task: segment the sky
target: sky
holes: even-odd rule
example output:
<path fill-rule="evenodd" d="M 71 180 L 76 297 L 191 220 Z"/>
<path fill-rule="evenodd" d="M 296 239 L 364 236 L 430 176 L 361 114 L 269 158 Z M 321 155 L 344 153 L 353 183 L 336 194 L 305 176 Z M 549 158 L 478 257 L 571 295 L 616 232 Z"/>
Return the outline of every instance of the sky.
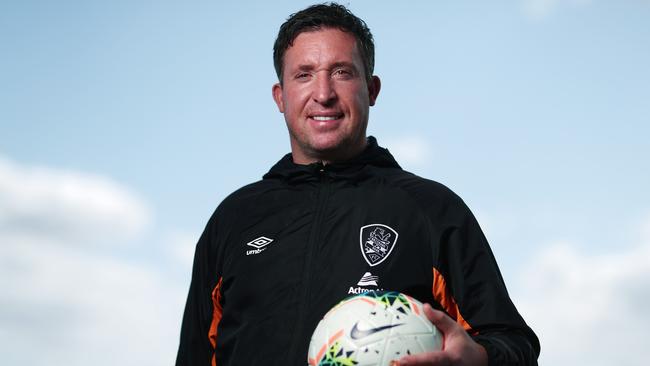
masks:
<path fill-rule="evenodd" d="M 304 1 L 46 1 L 26 0 L 0 3 L 0 292 L 0 353 L 6 366 L 40 363 L 51 365 L 170 365 L 174 362 L 194 246 L 211 213 L 222 199 L 236 189 L 258 179 L 290 149 L 286 126 L 270 95 L 276 78 L 272 64 L 272 45 L 281 23 L 292 13 L 312 3 Z M 515 304 L 542 341 L 541 365 L 645 365 L 650 354 L 644 331 L 650 328 L 647 305 L 650 300 L 650 101 L 650 0 L 375 1 L 357 0 L 343 3 L 368 23 L 376 42 L 376 74 L 382 79 L 382 91 L 370 114 L 369 133 L 392 152 L 405 169 L 447 185 L 464 199 L 477 217 L 490 242 Z"/>

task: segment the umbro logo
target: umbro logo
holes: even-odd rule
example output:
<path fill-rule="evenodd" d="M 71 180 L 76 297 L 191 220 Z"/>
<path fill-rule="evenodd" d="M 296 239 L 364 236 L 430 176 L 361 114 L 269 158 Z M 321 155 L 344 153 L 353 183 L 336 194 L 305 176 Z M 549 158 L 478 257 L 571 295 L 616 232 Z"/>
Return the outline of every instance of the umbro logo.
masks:
<path fill-rule="evenodd" d="M 261 236 L 247 243 L 248 246 L 250 246 L 254 247 L 258 249 L 266 246 L 272 242 L 273 242 L 273 240 L 263 236 Z"/>
<path fill-rule="evenodd" d="M 251 255 L 258 254 L 267 249 L 267 246 L 273 242 L 273 239 L 268 238 L 263 236 L 261 236 L 245 244 L 252 247 L 256 249 L 248 250 L 246 252 L 246 256 Z"/>

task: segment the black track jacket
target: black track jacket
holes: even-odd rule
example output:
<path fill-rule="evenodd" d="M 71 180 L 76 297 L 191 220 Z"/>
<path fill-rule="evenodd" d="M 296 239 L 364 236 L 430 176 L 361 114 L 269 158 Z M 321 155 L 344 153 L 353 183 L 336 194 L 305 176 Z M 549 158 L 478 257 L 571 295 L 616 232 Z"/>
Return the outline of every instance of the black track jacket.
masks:
<path fill-rule="evenodd" d="M 538 339 L 519 314 L 510 299 L 491 250 L 476 220 L 461 199 L 444 186 L 402 170 L 387 150 L 378 146 L 371 136 L 363 153 L 346 163 L 294 165 L 290 153 L 281 159 L 260 181 L 239 189 L 223 201 L 209 221 L 197 245 L 191 282 L 182 327 L 176 366 L 287 365 L 306 365 L 310 337 L 318 322 L 328 309 L 347 296 L 371 290 L 393 290 L 402 292 L 445 311 L 468 331 L 487 351 L 490 365 L 536 365 L 539 352 Z"/>

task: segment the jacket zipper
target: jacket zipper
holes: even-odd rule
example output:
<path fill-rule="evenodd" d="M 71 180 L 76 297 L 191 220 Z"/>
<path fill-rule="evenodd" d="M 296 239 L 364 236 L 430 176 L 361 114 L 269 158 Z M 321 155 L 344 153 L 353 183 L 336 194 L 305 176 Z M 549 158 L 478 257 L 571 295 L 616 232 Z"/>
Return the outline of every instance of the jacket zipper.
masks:
<path fill-rule="evenodd" d="M 310 231 L 306 258 L 301 286 L 301 290 L 299 306 L 297 314 L 295 331 L 288 354 L 290 360 L 295 360 L 300 359 L 300 353 L 304 354 L 304 359 L 306 364 L 308 350 L 300 350 L 296 349 L 304 333 L 304 323 L 309 302 L 310 294 L 310 284 L 312 276 L 312 263 L 315 256 L 316 250 L 320 245 L 319 241 L 323 218 L 324 213 L 329 194 L 330 182 L 325 166 L 320 161 L 317 166 L 320 182 L 318 190 L 317 201 L 316 215 Z M 284 364 L 290 364 L 289 361 Z"/>

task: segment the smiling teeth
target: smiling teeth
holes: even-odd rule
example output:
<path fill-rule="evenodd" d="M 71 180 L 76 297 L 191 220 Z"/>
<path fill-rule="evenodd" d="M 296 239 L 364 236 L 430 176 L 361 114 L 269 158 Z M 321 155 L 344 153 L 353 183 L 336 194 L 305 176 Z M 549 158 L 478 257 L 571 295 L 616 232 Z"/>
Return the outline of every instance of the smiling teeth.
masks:
<path fill-rule="evenodd" d="M 319 121 L 328 121 L 337 119 L 339 117 L 329 116 L 313 116 L 313 119 Z"/>

